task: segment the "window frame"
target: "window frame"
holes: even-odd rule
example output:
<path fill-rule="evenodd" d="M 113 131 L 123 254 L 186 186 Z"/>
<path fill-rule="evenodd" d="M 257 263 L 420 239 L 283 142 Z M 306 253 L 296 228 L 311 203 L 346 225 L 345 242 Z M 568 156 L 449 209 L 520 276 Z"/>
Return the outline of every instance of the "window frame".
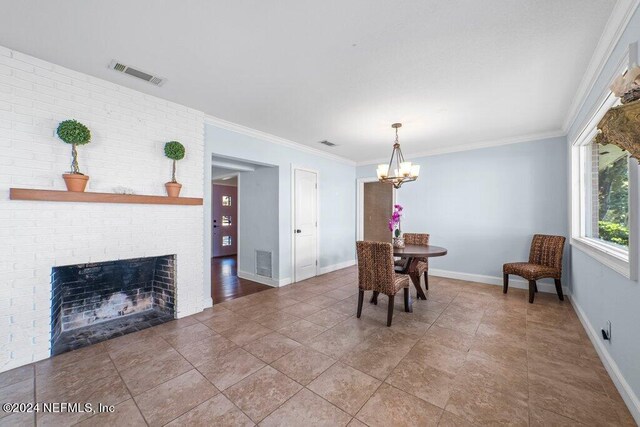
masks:
<path fill-rule="evenodd" d="M 629 262 L 637 259 L 638 240 L 637 236 L 638 202 L 638 163 L 628 156 L 629 190 L 629 245 L 627 250 L 599 239 L 587 237 L 585 220 L 587 212 L 591 210 L 588 205 L 587 191 L 590 187 L 591 173 L 591 165 L 586 165 L 585 158 L 586 151 L 598 132 L 597 125 L 607 111 L 617 103 L 618 99 L 613 93 L 609 93 L 587 124 L 570 145 L 571 176 L 570 195 L 571 202 L 570 225 L 571 236 L 570 244 L 610 268 L 622 275 L 633 280 L 638 280 L 637 262 Z"/>

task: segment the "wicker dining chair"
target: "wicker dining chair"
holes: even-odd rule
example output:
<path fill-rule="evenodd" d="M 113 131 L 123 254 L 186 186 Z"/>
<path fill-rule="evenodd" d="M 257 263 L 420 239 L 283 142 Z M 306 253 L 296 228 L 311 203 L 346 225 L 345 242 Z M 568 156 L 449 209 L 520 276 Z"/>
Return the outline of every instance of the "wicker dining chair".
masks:
<path fill-rule="evenodd" d="M 361 315 L 365 291 L 373 291 L 374 294 L 381 293 L 386 294 L 389 299 L 388 304 L 387 325 L 391 327 L 394 307 L 394 298 L 400 289 L 404 289 L 404 303 L 406 312 L 411 312 L 411 307 L 409 291 L 409 280 L 407 276 L 401 275 L 397 275 L 394 270 L 394 266 L 393 249 L 391 243 L 367 241 L 357 241 L 358 275 L 358 281 L 359 291 L 357 311 L 357 317 L 360 319 Z"/>
<path fill-rule="evenodd" d="M 424 275 L 425 283 L 425 289 L 429 290 L 428 273 L 428 258 L 414 258 L 412 267 L 407 265 L 408 260 L 403 258 L 399 260 L 395 261 L 395 265 L 400 267 L 406 270 L 407 268 L 411 267 L 409 274 L 415 275 L 419 281 L 421 275 Z M 403 236 L 406 244 L 413 245 L 420 245 L 425 246 L 429 245 L 429 239 L 430 235 L 426 233 L 404 233 Z"/>
<path fill-rule="evenodd" d="M 543 278 L 553 278 L 555 282 L 556 291 L 560 300 L 564 300 L 561 281 L 562 269 L 562 262 L 565 237 L 560 236 L 535 234 L 533 237 L 530 250 L 529 261 L 525 262 L 508 263 L 503 265 L 503 293 L 507 293 L 510 274 L 521 276 L 529 281 L 529 302 L 533 303 L 537 289 L 536 281 Z"/>

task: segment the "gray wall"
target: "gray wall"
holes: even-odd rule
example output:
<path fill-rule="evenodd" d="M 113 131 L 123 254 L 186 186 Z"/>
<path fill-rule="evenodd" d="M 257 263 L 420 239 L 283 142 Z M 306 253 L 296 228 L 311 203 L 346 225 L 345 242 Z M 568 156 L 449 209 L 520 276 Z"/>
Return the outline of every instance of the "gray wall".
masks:
<path fill-rule="evenodd" d="M 640 393 L 640 284 L 624 277 L 610 269 L 577 248 L 573 248 L 571 257 L 572 299 L 575 306 L 579 307 L 596 334 L 605 324 L 607 320 L 611 320 L 613 340 L 605 342 L 600 336 L 596 338 L 615 364 L 628 386 L 628 396 L 633 396 L 627 403 L 634 399 L 637 406 Z M 597 82 L 580 112 L 578 118 L 570 130 L 569 135 L 574 135 L 583 128 L 590 112 L 596 105 L 599 96 L 613 79 L 616 66 L 622 59 L 629 43 L 640 40 L 640 8 L 634 14 L 620 41 L 614 50 Z M 640 408 L 636 406 L 632 410 L 637 422 L 640 422 Z"/>
<path fill-rule="evenodd" d="M 292 268 L 291 253 L 292 249 L 291 186 L 291 171 L 294 166 L 317 170 L 319 174 L 319 195 L 320 201 L 319 224 L 319 265 L 322 270 L 355 261 L 355 208 L 356 202 L 355 183 L 355 168 L 353 163 L 339 161 L 284 145 L 275 144 L 261 138 L 246 135 L 206 124 L 205 129 L 205 158 L 209 158 L 213 155 L 246 160 L 250 162 L 278 167 L 279 255 L 278 279 L 286 281 L 292 277 Z M 207 208 L 211 196 L 205 185 L 205 219 L 211 215 Z M 210 235 L 210 225 L 205 220 L 205 235 Z M 211 177 L 210 167 L 205 169 L 205 181 Z M 205 249 L 205 259 L 210 256 L 210 244 Z"/>
<path fill-rule="evenodd" d="M 238 183 L 239 199 L 239 233 L 238 237 L 239 247 L 238 259 L 241 271 L 255 274 L 255 250 L 264 250 L 272 252 L 273 276 L 278 278 L 279 254 L 279 211 L 278 178 L 279 172 L 277 167 L 260 167 L 252 172 L 244 172 L 240 174 Z"/>
<path fill-rule="evenodd" d="M 397 191 L 397 201 L 404 207 L 403 232 L 429 232 L 431 244 L 447 247 L 449 251 L 447 256 L 430 260 L 430 268 L 490 277 L 501 282 L 503 262 L 527 260 L 532 233 L 567 235 L 566 138 L 550 139 L 419 158 L 410 160 L 421 165 L 421 175 L 417 181 L 406 184 Z M 375 177 L 375 165 L 358 167 L 357 177 Z"/>

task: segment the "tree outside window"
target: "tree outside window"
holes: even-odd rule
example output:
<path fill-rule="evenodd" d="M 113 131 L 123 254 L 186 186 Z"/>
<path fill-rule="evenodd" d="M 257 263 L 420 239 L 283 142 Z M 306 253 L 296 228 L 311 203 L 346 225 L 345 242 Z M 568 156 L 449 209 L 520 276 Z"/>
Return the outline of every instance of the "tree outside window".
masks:
<path fill-rule="evenodd" d="M 599 239 L 628 249 L 629 241 L 629 182 L 628 153 L 615 145 L 602 145 L 594 142 L 591 147 L 592 153 L 592 188 L 593 192 L 592 199 L 592 233 L 590 237 Z"/>

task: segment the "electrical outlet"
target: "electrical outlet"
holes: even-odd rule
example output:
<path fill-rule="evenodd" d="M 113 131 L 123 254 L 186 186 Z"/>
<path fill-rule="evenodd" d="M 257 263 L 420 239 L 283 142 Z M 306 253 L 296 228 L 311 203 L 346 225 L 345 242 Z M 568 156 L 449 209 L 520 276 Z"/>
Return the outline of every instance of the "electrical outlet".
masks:
<path fill-rule="evenodd" d="M 606 326 L 606 328 L 604 328 L 601 330 L 602 334 L 604 340 L 609 340 L 610 342 L 612 335 L 612 328 L 611 321 L 607 321 Z"/>

